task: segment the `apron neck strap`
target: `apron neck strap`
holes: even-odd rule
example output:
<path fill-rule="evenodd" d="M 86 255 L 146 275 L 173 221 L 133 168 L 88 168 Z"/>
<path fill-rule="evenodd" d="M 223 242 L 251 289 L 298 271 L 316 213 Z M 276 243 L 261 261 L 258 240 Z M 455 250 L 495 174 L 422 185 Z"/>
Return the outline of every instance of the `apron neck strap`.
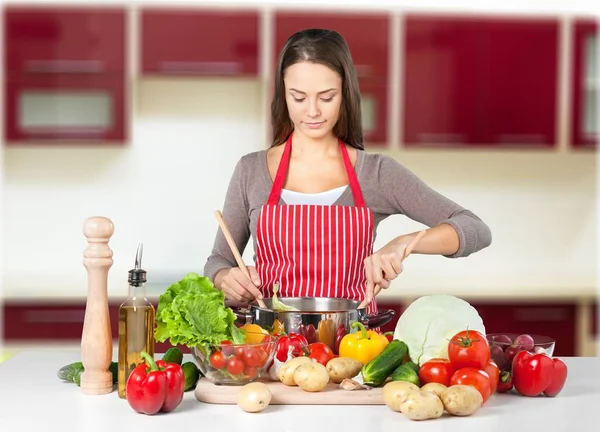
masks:
<path fill-rule="evenodd" d="M 277 205 L 279 201 L 287 173 L 288 170 L 292 147 L 292 138 L 291 134 L 286 143 L 273 184 L 267 203 L 267 205 Z M 356 174 L 350 160 L 348 152 L 343 142 L 339 138 L 338 140 L 349 181 L 349 185 L 352 191 L 356 207 L 365 207 L 364 200 Z"/>

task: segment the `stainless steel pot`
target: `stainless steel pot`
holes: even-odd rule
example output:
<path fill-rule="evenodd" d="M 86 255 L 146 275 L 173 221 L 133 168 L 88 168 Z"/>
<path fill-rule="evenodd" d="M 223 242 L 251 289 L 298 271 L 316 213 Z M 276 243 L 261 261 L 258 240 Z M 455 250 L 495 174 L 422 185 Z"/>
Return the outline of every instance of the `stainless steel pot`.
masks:
<path fill-rule="evenodd" d="M 392 309 L 381 311 L 374 315 L 367 315 L 365 308 L 357 309 L 361 302 L 347 299 L 310 297 L 291 297 L 287 298 L 280 298 L 280 302 L 298 309 L 298 311 L 273 311 L 272 306 L 272 299 L 264 299 L 267 308 L 261 308 L 255 301 L 246 307 L 230 305 L 237 317 L 236 323 L 242 324 L 251 323 L 256 324 L 266 329 L 273 328 L 277 319 L 281 323 L 286 333 L 293 333 L 303 334 L 307 339 L 308 343 L 319 342 L 327 344 L 337 355 L 340 341 L 346 333 L 357 331 L 350 328 L 354 321 L 359 321 L 367 328 L 375 328 L 383 326 L 393 318 L 396 312 Z"/>

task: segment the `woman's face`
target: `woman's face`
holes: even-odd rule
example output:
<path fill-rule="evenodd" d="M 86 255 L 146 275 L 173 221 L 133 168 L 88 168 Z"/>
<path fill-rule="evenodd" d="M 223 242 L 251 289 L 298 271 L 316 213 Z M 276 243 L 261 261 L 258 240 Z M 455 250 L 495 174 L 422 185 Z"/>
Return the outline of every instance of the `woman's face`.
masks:
<path fill-rule="evenodd" d="M 301 62 L 288 67 L 284 75 L 285 95 L 289 114 L 295 130 L 313 139 L 319 139 L 331 134 L 338 118 L 342 100 L 342 80 L 338 73 L 324 65 L 307 62 Z"/>

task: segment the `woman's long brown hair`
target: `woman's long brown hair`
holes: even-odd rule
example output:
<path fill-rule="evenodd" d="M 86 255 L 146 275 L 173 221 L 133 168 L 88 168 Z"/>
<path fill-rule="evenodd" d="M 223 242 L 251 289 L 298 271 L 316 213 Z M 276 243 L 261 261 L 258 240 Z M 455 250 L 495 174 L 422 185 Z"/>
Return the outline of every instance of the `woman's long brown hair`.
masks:
<path fill-rule="evenodd" d="M 302 61 L 322 64 L 337 72 L 342 79 L 342 103 L 338 120 L 333 130 L 334 134 L 345 143 L 357 149 L 364 150 L 362 126 L 361 99 L 357 75 L 348 45 L 340 34 L 333 30 L 319 29 L 306 29 L 292 35 L 287 41 L 281 51 L 276 69 L 274 84 L 274 94 L 271 106 L 272 134 L 273 138 L 272 147 L 284 143 L 293 131 L 293 124 L 290 119 L 285 96 L 284 74 L 288 67 Z"/>

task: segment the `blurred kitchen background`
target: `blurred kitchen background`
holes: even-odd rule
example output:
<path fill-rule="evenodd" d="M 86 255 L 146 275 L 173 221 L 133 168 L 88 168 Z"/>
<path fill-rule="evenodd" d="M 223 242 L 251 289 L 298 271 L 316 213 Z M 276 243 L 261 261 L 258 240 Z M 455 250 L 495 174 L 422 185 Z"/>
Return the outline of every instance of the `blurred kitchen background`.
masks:
<path fill-rule="evenodd" d="M 518 9 L 488 11 L 483 7 L 420 7 L 417 0 L 390 8 L 385 1 L 320 3 L 279 1 L 263 6 L 186 2 L 112 2 L 97 6 L 78 3 L 3 4 L 2 169 L 1 332 L 0 361 L 25 348 L 79 349 L 87 291 L 87 275 L 81 259 L 87 244 L 81 228 L 85 219 L 95 215 L 110 217 L 116 228 L 109 244 L 115 255 L 108 286 L 113 333 L 116 339 L 116 311 L 128 293 L 127 271 L 133 267 L 138 241 L 144 244 L 142 267 L 148 271 L 148 295 L 155 303 L 164 289 L 190 271 L 201 273 L 218 227 L 212 211 L 221 208 L 233 168 L 242 155 L 269 146 L 269 107 L 273 72 L 279 49 L 292 33 L 307 26 L 337 29 L 347 40 L 359 71 L 367 151 L 390 154 L 437 190 L 479 215 L 491 227 L 494 242 L 488 249 L 463 259 L 411 255 L 403 273 L 380 297 L 380 308 L 393 307 L 400 313 L 415 297 L 446 292 L 468 300 L 480 312 L 488 331 L 544 334 L 557 338 L 556 355 L 599 355 L 600 341 L 597 330 L 598 220 L 596 189 L 599 85 L 597 17 L 587 10 L 551 9 L 529 12 Z M 403 233 L 421 229 L 422 225 L 397 215 L 380 224 L 376 247 Z M 252 262 L 251 243 L 244 254 L 247 264 Z M 394 329 L 397 318 L 385 328 Z"/>

